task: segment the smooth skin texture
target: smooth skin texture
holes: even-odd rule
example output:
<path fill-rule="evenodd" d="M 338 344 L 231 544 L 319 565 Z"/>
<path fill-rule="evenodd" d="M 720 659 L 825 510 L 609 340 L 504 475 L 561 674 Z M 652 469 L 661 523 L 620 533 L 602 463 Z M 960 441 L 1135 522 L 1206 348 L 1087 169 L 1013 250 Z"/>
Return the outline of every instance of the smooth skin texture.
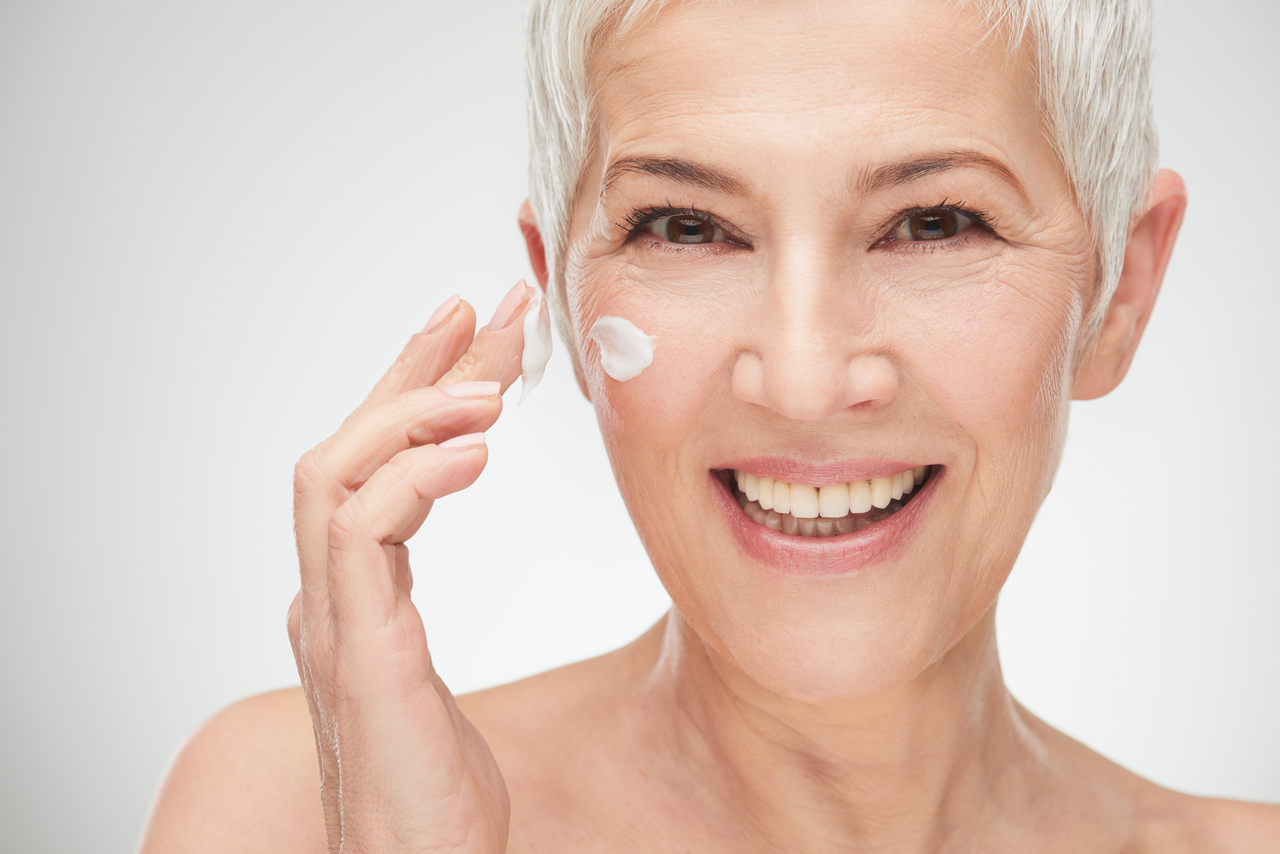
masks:
<path fill-rule="evenodd" d="M 440 448 L 449 437 L 486 430 L 501 412 L 497 396 L 457 400 L 430 386 L 480 379 L 510 384 L 518 332 L 470 334 L 475 322 L 464 302 L 441 330 L 416 337 L 364 406 L 299 465 L 297 515 L 303 588 L 289 618 L 304 689 L 252 698 L 216 716 L 180 753 L 159 795 L 142 851 L 451 851 L 1160 852 L 1280 850 L 1278 808 L 1188 797 L 1149 784 L 1048 727 L 1013 701 L 1002 681 L 995 640 L 994 604 L 1059 463 L 1071 399 L 1103 396 L 1123 379 L 1151 313 L 1187 201 L 1179 176 L 1162 171 L 1131 234 L 1123 277 L 1096 343 L 1080 340 L 1097 270 L 1086 227 L 1038 123 L 1031 70 L 972 19 L 937 0 L 832 4 L 763 0 L 750 4 L 675 4 L 626 40 L 605 39 L 591 69 L 600 104 L 596 141 L 571 221 L 566 293 L 577 376 L 596 409 L 621 491 L 674 609 L 643 637 L 616 653 L 453 701 L 431 666 L 402 541 L 424 523 L 431 501 L 470 485 L 487 461 L 483 446 Z M 858 456 L 944 466 L 920 525 L 864 571 L 797 576 L 760 563 L 733 538 L 716 502 L 710 471 L 727 458 L 769 454 L 816 463 Z M 601 313 L 625 317 L 661 339 L 655 364 L 629 383 L 609 380 L 585 334 Z M 983 213 L 990 222 L 929 243 L 901 235 L 908 212 L 946 204 Z M 673 245 L 662 227 L 629 226 L 654 205 L 697 211 L 711 242 Z M 548 285 L 541 235 L 526 206 L 519 216 L 538 280 Z"/>

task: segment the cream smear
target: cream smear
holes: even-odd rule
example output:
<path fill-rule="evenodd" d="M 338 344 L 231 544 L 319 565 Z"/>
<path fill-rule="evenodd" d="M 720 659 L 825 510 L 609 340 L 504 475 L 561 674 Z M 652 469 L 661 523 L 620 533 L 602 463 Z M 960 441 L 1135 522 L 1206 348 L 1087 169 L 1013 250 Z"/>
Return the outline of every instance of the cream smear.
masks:
<path fill-rule="evenodd" d="M 658 340 L 656 336 L 649 336 L 626 318 L 603 315 L 593 324 L 588 337 L 598 343 L 602 367 L 609 376 L 618 381 L 627 381 L 636 377 L 653 362 L 654 350 Z"/>
<path fill-rule="evenodd" d="M 523 321 L 522 384 L 519 405 L 539 383 L 552 353 L 552 339 L 548 306 L 540 289 L 534 288 L 535 292 L 525 313 Z"/>

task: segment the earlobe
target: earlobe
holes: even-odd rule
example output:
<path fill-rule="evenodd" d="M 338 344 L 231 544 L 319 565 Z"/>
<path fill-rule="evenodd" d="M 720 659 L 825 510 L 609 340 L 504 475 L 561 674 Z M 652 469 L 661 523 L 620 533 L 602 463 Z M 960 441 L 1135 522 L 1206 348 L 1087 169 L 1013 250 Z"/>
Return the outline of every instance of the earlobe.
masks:
<path fill-rule="evenodd" d="M 1119 283 L 1109 305 L 1093 352 L 1078 373 L 1073 394 L 1074 399 L 1085 400 L 1103 396 L 1115 388 L 1126 375 L 1153 309 L 1181 225 L 1187 202 L 1186 187 L 1180 176 L 1170 170 L 1161 170 L 1149 195 L 1146 207 L 1134 228 L 1125 249 L 1124 264 Z"/>
<path fill-rule="evenodd" d="M 549 280 L 545 249 L 541 233 L 538 227 L 529 201 L 526 199 L 521 205 L 518 215 L 518 223 L 525 240 L 530 261 L 536 278 L 545 294 Z"/>

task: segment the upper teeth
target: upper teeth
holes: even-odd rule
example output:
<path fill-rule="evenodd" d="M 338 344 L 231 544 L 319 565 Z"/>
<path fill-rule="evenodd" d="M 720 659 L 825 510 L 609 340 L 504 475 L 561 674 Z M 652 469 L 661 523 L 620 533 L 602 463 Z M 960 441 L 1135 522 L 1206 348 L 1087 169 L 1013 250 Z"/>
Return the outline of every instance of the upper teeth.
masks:
<path fill-rule="evenodd" d="M 763 510 L 771 510 L 803 519 L 826 518 L 841 518 L 851 513 L 867 513 L 873 508 L 885 509 L 891 501 L 909 493 L 925 479 L 926 466 L 919 466 L 888 477 L 817 486 L 790 483 L 741 471 L 735 471 L 737 486 L 749 501 L 756 501 Z"/>

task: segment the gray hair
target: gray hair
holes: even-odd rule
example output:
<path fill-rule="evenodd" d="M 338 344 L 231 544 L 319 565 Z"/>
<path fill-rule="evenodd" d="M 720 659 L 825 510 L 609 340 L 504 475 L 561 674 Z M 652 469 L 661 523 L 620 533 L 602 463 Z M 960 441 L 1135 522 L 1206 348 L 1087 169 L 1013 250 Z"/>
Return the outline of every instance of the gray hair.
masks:
<path fill-rule="evenodd" d="M 1150 0 L 955 0 L 983 11 L 992 30 L 1005 28 L 1014 48 L 1030 35 L 1035 52 L 1040 100 L 1051 144 L 1064 169 L 1091 234 L 1100 268 L 1095 297 L 1085 316 L 1083 341 L 1093 341 L 1120 278 L 1129 231 L 1149 192 L 1157 168 L 1158 140 L 1154 119 L 1152 85 L 1152 14 Z M 546 247 L 551 297 L 561 335 L 572 350 L 570 322 L 564 307 L 564 268 L 572 203 L 588 157 L 593 98 L 587 90 L 588 61 L 597 40 L 607 29 L 622 35 L 654 15 L 671 0 L 529 0 L 526 16 L 526 74 L 530 144 L 530 202 Z"/>

